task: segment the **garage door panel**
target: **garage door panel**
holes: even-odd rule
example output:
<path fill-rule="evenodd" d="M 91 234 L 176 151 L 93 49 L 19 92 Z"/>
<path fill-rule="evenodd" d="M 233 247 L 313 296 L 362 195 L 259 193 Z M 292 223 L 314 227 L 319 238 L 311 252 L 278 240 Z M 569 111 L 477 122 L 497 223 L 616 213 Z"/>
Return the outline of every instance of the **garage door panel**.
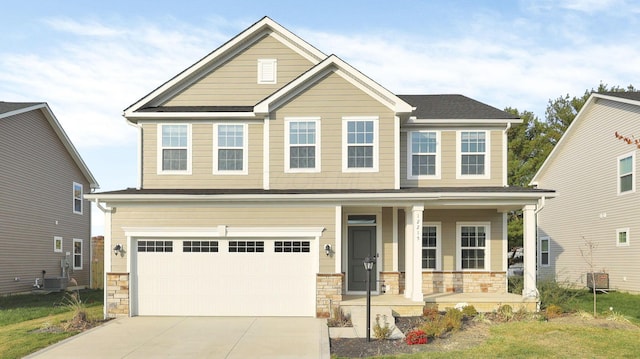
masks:
<path fill-rule="evenodd" d="M 145 252 L 137 254 L 136 273 L 138 315 L 273 316 L 311 316 L 315 314 L 315 277 L 313 241 L 293 241 L 307 243 L 307 251 L 291 252 L 274 252 L 274 240 L 252 240 L 234 241 L 232 247 L 236 250 L 261 250 L 257 242 L 263 242 L 262 252 L 242 252 L 228 253 L 229 241 L 218 241 L 218 252 L 183 252 L 183 240 L 174 240 L 173 251 L 169 253 Z"/>

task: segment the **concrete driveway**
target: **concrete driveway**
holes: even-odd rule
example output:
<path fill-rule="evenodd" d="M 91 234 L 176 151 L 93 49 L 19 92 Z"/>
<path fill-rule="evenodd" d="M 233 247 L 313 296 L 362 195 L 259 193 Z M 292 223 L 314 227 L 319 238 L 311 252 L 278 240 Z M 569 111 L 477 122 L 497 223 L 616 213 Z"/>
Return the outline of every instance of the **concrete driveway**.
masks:
<path fill-rule="evenodd" d="M 27 358 L 219 358 L 329 358 L 329 341 L 326 320 L 310 318 L 242 317 L 132 317 L 113 320 L 103 325 L 32 354 Z"/>

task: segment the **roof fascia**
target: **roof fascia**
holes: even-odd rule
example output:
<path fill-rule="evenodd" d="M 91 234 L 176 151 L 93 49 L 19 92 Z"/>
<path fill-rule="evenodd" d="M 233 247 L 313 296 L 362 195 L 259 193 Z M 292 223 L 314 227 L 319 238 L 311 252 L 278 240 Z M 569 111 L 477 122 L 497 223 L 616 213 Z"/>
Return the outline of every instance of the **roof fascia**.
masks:
<path fill-rule="evenodd" d="M 266 34 L 271 34 L 300 54 L 314 63 L 320 62 L 326 55 L 268 17 L 264 17 L 260 20 L 182 72 L 124 110 L 124 115 L 127 119 L 138 109 L 151 102 L 162 102 L 196 81 L 207 73 L 252 44 Z"/>
<path fill-rule="evenodd" d="M 538 178 L 546 171 L 550 164 L 559 153 L 564 146 L 565 143 L 572 134 L 577 123 L 581 122 L 584 115 L 593 105 L 595 102 L 595 98 L 602 97 L 594 93 L 588 98 L 585 104 L 581 109 L 569 126 L 558 142 L 552 150 L 532 179 L 529 184 L 533 186 L 538 186 Z M 605 97 L 609 99 L 614 99 L 608 96 L 607 96 Z"/>
<path fill-rule="evenodd" d="M 266 115 L 305 89 L 309 87 L 319 78 L 325 75 L 330 71 L 334 71 L 346 80 L 355 86 L 361 89 L 396 113 L 410 113 L 414 110 L 412 106 L 347 63 L 335 55 L 331 55 L 314 67 L 257 104 L 254 108 L 255 113 Z"/>
<path fill-rule="evenodd" d="M 489 124 L 498 125 L 515 124 L 519 124 L 523 123 L 523 120 L 518 118 L 510 119 L 423 119 L 409 118 L 409 120 L 403 124 L 406 125 L 472 125 L 491 125 Z"/>
<path fill-rule="evenodd" d="M 187 120 L 196 119 L 200 120 L 219 119 L 262 119 L 262 117 L 258 116 L 253 112 L 139 112 L 127 117 L 127 120 L 132 123 L 137 123 L 144 120 Z"/>
<path fill-rule="evenodd" d="M 97 181 L 73 144 L 62 127 L 54 114 L 46 103 L 43 104 L 33 109 L 40 109 L 58 137 L 74 161 L 90 184 L 90 188 L 94 189 L 98 189 L 99 185 Z"/>

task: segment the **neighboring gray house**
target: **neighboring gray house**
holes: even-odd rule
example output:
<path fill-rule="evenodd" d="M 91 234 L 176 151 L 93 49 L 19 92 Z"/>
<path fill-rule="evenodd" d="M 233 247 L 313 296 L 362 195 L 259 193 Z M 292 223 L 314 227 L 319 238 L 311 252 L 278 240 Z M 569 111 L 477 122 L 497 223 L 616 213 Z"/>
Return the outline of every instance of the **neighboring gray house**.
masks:
<path fill-rule="evenodd" d="M 51 287 L 58 286 L 72 277 L 80 285 L 88 285 L 90 281 L 90 230 L 91 210 L 89 202 L 82 197 L 98 186 L 97 182 L 70 141 L 49 107 L 46 103 L 20 103 L 0 101 L 0 147 L 2 154 L 0 177 L 0 294 L 22 292 L 31 290 L 39 277 L 39 285 L 44 284 L 42 280 L 43 271 L 46 271 L 47 284 Z"/>
<path fill-rule="evenodd" d="M 640 196 L 636 169 L 638 168 L 638 147 L 616 138 L 616 133 L 629 137 L 640 136 L 640 92 L 592 94 L 531 182 L 543 188 L 553 188 L 557 191 L 558 197 L 548 202 L 538 217 L 538 271 L 540 277 L 554 277 L 559 281 L 565 281 L 582 286 L 586 285 L 586 277 L 589 267 L 581 252 L 587 253 L 586 248 L 587 241 L 596 245 L 593 255 L 595 271 L 609 274 L 609 288 L 640 293 Z"/>

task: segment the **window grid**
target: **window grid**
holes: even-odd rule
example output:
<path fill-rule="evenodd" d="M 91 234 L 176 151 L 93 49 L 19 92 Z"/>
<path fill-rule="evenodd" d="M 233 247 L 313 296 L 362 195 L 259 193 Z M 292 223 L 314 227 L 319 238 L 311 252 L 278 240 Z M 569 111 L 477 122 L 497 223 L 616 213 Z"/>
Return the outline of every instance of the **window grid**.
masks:
<path fill-rule="evenodd" d="M 422 233 L 422 269 L 437 269 L 437 247 L 438 243 L 437 232 L 437 226 L 424 226 Z"/>
<path fill-rule="evenodd" d="M 629 155 L 618 157 L 618 174 L 619 180 L 618 187 L 618 191 L 620 194 L 629 192 L 633 192 L 635 190 L 634 181 L 634 153 Z"/>
<path fill-rule="evenodd" d="M 540 264 L 543 266 L 548 266 L 549 264 L 549 244 L 550 242 L 548 237 L 542 237 L 540 241 Z"/>
<path fill-rule="evenodd" d="M 416 177 L 419 176 L 435 176 L 436 172 L 437 136 L 436 132 L 411 132 L 411 175 Z"/>
<path fill-rule="evenodd" d="M 274 244 L 274 251 L 277 253 L 310 253 L 310 241 L 276 241 Z"/>
<path fill-rule="evenodd" d="M 460 170 L 462 175 L 485 175 L 486 137 L 486 132 L 461 132 L 461 166 Z"/>
<path fill-rule="evenodd" d="M 234 253 L 245 253 L 264 252 L 264 241 L 229 241 L 229 252 Z"/>
<path fill-rule="evenodd" d="M 188 171 L 188 125 L 161 125 L 161 135 L 162 171 Z"/>
<path fill-rule="evenodd" d="M 316 167 L 316 121 L 291 121 L 289 124 L 289 168 L 294 169 L 307 169 Z"/>
<path fill-rule="evenodd" d="M 73 182 L 73 213 L 80 214 L 84 213 L 83 212 L 83 185 L 78 183 Z"/>
<path fill-rule="evenodd" d="M 76 269 L 82 269 L 83 267 L 83 241 L 80 239 L 74 239 L 73 242 L 73 268 Z"/>
<path fill-rule="evenodd" d="M 173 241 L 160 241 L 150 240 L 148 241 L 138 241 L 137 248 L 138 252 L 173 252 Z"/>
<path fill-rule="evenodd" d="M 486 229 L 484 226 L 465 226 L 461 226 L 461 269 L 485 269 Z"/>
<path fill-rule="evenodd" d="M 244 125 L 218 125 L 218 162 L 217 167 L 219 171 L 244 171 Z"/>
<path fill-rule="evenodd" d="M 213 253 L 219 251 L 218 245 L 218 241 L 183 241 L 183 252 L 188 253 L 195 253 L 200 252 Z"/>
<path fill-rule="evenodd" d="M 347 122 L 347 168 L 373 168 L 374 125 L 374 121 L 368 120 L 352 120 Z"/>

